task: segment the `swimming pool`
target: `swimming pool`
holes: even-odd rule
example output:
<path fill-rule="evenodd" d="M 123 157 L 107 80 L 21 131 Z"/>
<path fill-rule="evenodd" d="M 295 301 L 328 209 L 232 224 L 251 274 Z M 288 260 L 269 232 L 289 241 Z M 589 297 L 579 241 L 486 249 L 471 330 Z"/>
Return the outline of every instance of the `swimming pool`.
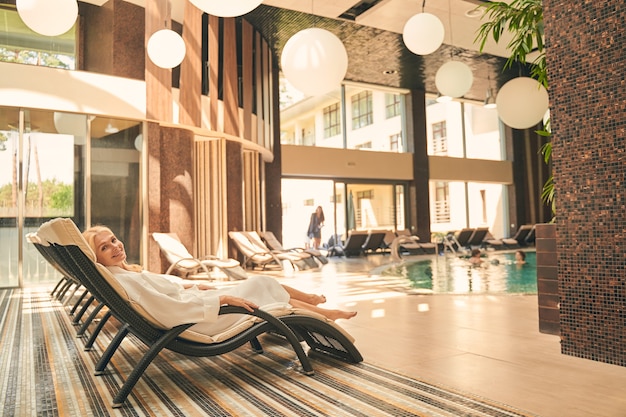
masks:
<path fill-rule="evenodd" d="M 460 255 L 448 254 L 427 259 L 414 261 L 408 260 L 381 271 L 380 276 L 385 277 L 406 278 L 414 293 L 479 294 L 537 294 L 536 265 L 536 253 L 528 251 L 526 263 L 522 265 L 515 264 L 515 258 L 514 253 L 505 253 L 491 252 L 482 257 L 483 263 L 479 266 L 471 266 L 467 258 Z"/>

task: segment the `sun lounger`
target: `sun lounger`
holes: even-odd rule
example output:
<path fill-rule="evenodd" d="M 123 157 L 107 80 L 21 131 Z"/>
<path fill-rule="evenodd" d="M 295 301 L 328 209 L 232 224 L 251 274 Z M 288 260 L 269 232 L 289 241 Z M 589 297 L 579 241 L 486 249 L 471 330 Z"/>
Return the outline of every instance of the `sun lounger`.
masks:
<path fill-rule="evenodd" d="M 267 246 L 259 234 L 255 231 L 245 231 L 244 233 L 253 244 L 257 247 L 270 252 L 280 259 L 282 261 L 289 261 L 295 269 L 302 270 L 312 268 L 317 268 L 318 266 L 311 254 L 305 252 L 301 252 L 282 250 L 272 250 Z"/>
<path fill-rule="evenodd" d="M 489 232 L 489 227 L 480 227 L 475 229 L 465 245 L 466 248 L 482 247 L 483 243 Z"/>
<path fill-rule="evenodd" d="M 220 270 L 229 278 L 235 280 L 247 279 L 247 274 L 236 259 L 220 259 L 214 256 L 207 256 L 202 259 L 195 258 L 182 243 L 175 233 L 158 233 L 154 232 L 152 236 L 171 265 L 167 269 L 166 274 L 170 274 L 177 270 L 184 277 L 191 278 L 200 271 L 204 273 L 204 278 L 214 278 L 214 270 Z"/>
<path fill-rule="evenodd" d="M 325 319 L 321 320 L 314 314 L 308 315 L 300 310 L 276 311 L 269 312 L 255 309 L 251 314 L 241 307 L 222 306 L 219 314 L 247 314 L 250 318 L 217 335 L 210 336 L 189 330 L 195 323 L 190 323 L 168 328 L 162 325 L 126 293 L 113 274 L 106 268 L 95 262 L 95 256 L 73 222 L 68 219 L 55 219 L 42 225 L 37 233 L 39 245 L 75 279 L 83 284 L 97 299 L 108 307 L 121 326 L 96 366 L 96 375 L 102 374 L 114 354 L 127 334 L 132 333 L 149 347 L 125 381 L 113 400 L 114 409 L 122 405 L 145 370 L 162 349 L 168 349 L 187 356 L 214 356 L 229 352 L 249 342 L 257 352 L 263 350 L 256 336 L 270 331 L 282 335 L 289 341 L 297 356 L 305 374 L 311 375 L 314 371 L 299 341 L 305 341 L 313 351 L 327 354 L 352 362 L 359 362 L 363 359 L 354 346 L 352 338 L 336 324 Z"/>
<path fill-rule="evenodd" d="M 276 237 L 272 231 L 266 231 L 259 234 L 268 247 L 273 251 L 286 252 L 305 253 L 312 257 L 316 260 L 322 265 L 327 264 L 329 260 L 323 255 L 321 251 L 309 248 L 284 248 L 280 241 Z"/>
<path fill-rule="evenodd" d="M 376 253 L 378 251 L 382 251 L 383 247 L 383 244 L 386 232 L 384 231 L 369 231 L 365 242 L 362 246 L 362 250 L 364 254 Z"/>
<path fill-rule="evenodd" d="M 504 249 L 512 249 L 527 245 L 526 239 L 534 228 L 534 226 L 530 225 L 521 225 L 518 229 L 514 235 L 509 238 L 495 239 L 490 239 L 486 240 L 486 243 L 495 248 Z"/>
<path fill-rule="evenodd" d="M 366 231 L 355 231 L 350 232 L 345 242 L 342 246 L 342 249 L 346 257 L 355 256 L 359 256 L 363 255 L 363 246 L 367 240 L 369 233 Z"/>

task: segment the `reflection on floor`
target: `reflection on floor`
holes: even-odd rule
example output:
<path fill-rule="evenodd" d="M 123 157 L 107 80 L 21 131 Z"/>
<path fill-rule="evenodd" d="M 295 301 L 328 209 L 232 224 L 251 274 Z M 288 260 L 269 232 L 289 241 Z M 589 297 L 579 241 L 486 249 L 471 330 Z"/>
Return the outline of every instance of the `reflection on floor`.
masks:
<path fill-rule="evenodd" d="M 476 394 L 545 417 L 626 417 L 626 368 L 560 354 L 559 337 L 538 332 L 537 295 L 410 295 L 390 289 L 380 277 L 367 273 L 390 259 L 384 255 L 371 255 L 363 258 L 334 258 L 320 270 L 296 272 L 280 279 L 283 283 L 303 289 L 326 294 L 329 305 L 358 310 L 357 317 L 340 323 L 356 338 L 356 344 L 367 362 L 414 377 Z"/>

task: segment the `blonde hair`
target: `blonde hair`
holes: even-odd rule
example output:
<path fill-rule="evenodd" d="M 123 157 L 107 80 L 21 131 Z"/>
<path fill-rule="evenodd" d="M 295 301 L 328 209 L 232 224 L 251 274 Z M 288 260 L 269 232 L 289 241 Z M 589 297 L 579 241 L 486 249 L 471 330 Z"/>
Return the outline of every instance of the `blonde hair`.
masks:
<path fill-rule="evenodd" d="M 102 225 L 97 225 L 91 227 L 87 229 L 82 233 L 89 246 L 97 257 L 97 250 L 96 246 L 95 239 L 97 235 L 103 232 L 107 232 L 115 235 L 110 228 Z M 130 271 L 136 272 L 140 272 L 144 269 L 139 265 L 133 264 L 129 264 L 125 262 L 123 264 L 123 268 Z"/>

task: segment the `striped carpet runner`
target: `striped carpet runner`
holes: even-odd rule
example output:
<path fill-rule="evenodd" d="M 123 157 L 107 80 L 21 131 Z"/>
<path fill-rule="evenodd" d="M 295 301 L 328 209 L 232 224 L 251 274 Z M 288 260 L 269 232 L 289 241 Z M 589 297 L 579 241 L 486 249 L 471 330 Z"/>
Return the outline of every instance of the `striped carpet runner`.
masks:
<path fill-rule="evenodd" d="M 102 376 L 93 376 L 94 366 L 119 324 L 110 319 L 91 352 L 85 352 L 65 307 L 51 299 L 47 288 L 37 287 L 18 290 L 0 290 L 0 416 L 224 416 L 360 416 L 365 417 L 388 416 L 474 416 L 517 417 L 530 415 L 504 405 L 419 381 L 364 363 L 352 365 L 325 358 L 313 358 L 315 376 L 305 376 L 297 370 L 298 363 L 292 350 L 278 336 L 268 335 L 260 338 L 266 352 L 257 355 L 246 345 L 233 352 L 215 358 L 191 358 L 167 351 L 162 353 L 148 368 L 121 409 L 111 409 L 112 399 L 146 346 L 132 336 L 125 340 Z"/>

